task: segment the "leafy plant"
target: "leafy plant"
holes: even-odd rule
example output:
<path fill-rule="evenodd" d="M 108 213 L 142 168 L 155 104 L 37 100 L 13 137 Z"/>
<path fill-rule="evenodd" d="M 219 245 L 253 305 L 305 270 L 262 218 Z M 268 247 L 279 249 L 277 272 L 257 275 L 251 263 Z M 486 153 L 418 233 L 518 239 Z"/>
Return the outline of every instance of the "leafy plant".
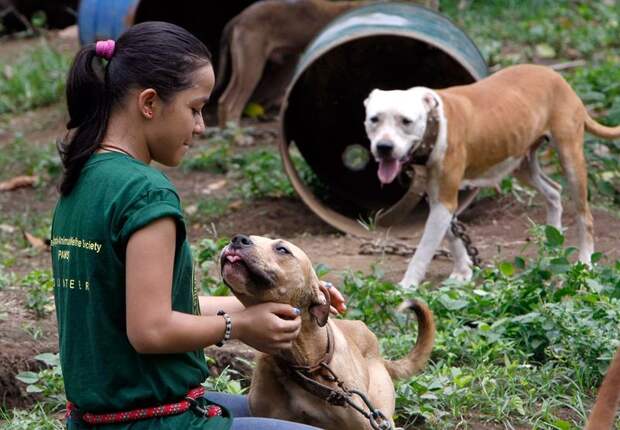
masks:
<path fill-rule="evenodd" d="M 14 64 L 0 64 L 0 71 L 3 71 L 3 79 L 0 79 L 0 113 L 17 113 L 54 103 L 60 99 L 65 89 L 66 75 L 70 65 L 70 60 L 68 56 L 58 52 L 49 46 L 45 39 L 41 38 L 37 48 L 19 57 Z"/>
<path fill-rule="evenodd" d="M 201 284 L 202 290 L 210 295 L 219 296 L 229 295 L 229 289 L 217 278 L 212 276 L 212 272 L 218 268 L 218 260 L 221 250 L 229 243 L 229 239 L 225 238 L 220 238 L 216 240 L 205 238 L 198 245 L 195 253 L 198 265 L 200 269 L 201 277 Z"/>
<path fill-rule="evenodd" d="M 66 402 L 66 398 L 64 392 L 64 384 L 60 362 L 59 354 L 48 353 L 44 353 L 33 357 L 37 360 L 42 362 L 49 367 L 38 372 L 25 371 L 16 375 L 16 379 L 27 384 L 27 393 L 40 393 L 43 397 L 43 403 L 51 407 L 55 410 L 62 408 Z"/>
<path fill-rule="evenodd" d="M 54 288 L 54 282 L 50 270 L 33 270 L 24 277 L 21 282 L 21 286 L 27 288 L 27 296 L 26 307 L 34 312 L 37 318 L 42 318 L 48 314 L 52 309 L 53 305 L 51 296 Z"/>
<path fill-rule="evenodd" d="M 437 288 L 424 283 L 414 295 L 425 301 L 432 308 L 437 326 L 436 342 L 430 365 L 419 375 L 397 384 L 397 421 L 404 426 L 422 420 L 431 429 L 449 429 L 470 425 L 473 410 L 477 420 L 494 422 L 508 427 L 523 426 L 538 428 L 580 428 L 588 410 L 588 397 L 598 385 L 619 342 L 617 328 L 620 323 L 620 263 L 604 266 L 602 254 L 594 254 L 591 268 L 581 263 L 571 263 L 576 249 L 564 248 L 564 236 L 552 226 L 537 226 L 532 230 L 538 253 L 532 258 L 517 257 L 512 261 L 501 261 L 477 272 L 475 282 L 465 283 L 448 280 Z M 382 274 L 376 267 L 372 274 L 351 273 L 345 278 L 344 289 L 349 299 L 347 317 L 361 319 L 379 336 L 385 356 L 401 357 L 409 351 L 415 342 L 416 327 L 407 315 L 397 315 L 394 311 L 404 294 L 396 285 L 382 279 Z"/>

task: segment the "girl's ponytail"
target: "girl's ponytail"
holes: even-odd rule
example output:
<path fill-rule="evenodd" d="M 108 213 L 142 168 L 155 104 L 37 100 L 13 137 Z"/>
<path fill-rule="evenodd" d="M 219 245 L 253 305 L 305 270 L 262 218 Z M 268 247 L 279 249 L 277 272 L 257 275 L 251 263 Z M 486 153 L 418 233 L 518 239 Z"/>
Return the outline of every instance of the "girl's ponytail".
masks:
<path fill-rule="evenodd" d="M 70 193 L 78 179 L 83 166 L 92 154 L 96 151 L 104 137 L 110 114 L 110 97 L 106 87 L 107 71 L 100 58 L 96 57 L 96 51 L 95 44 L 89 44 L 82 48 L 75 57 L 67 79 L 66 94 L 69 116 L 67 127 L 69 131 L 69 141 L 59 143 L 59 150 L 64 168 L 64 174 L 60 186 L 60 191 L 63 196 Z"/>

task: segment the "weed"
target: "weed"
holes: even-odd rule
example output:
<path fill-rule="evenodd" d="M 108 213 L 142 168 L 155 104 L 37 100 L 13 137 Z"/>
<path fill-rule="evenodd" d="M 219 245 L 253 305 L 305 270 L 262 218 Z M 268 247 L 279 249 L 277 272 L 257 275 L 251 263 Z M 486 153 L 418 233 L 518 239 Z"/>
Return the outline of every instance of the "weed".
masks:
<path fill-rule="evenodd" d="M 7 113 L 17 113 L 54 103 L 60 99 L 64 92 L 66 75 L 70 65 L 69 57 L 56 51 L 48 45 L 42 37 L 38 47 L 32 51 L 19 57 L 15 63 L 0 65 L 0 69 L 4 75 L 0 82 L 0 114 Z"/>
<path fill-rule="evenodd" d="M 52 297 L 54 282 L 50 270 L 33 270 L 24 277 L 21 282 L 21 286 L 27 288 L 27 298 L 26 307 L 34 312 L 37 318 L 42 318 L 44 317 L 53 310 Z"/>
<path fill-rule="evenodd" d="M 475 282 L 463 283 L 448 280 L 436 289 L 425 283 L 415 294 L 431 306 L 437 325 L 437 336 L 431 364 L 420 375 L 397 384 L 397 413 L 399 423 L 406 424 L 422 419 L 434 430 L 467 426 L 473 410 L 479 420 L 500 423 L 509 428 L 524 425 L 536 428 L 575 428 L 581 426 L 588 409 L 588 397 L 598 385 L 619 342 L 617 328 L 620 321 L 620 264 L 604 265 L 602 254 L 594 254 L 592 269 L 581 263 L 569 263 L 576 249 L 563 247 L 565 237 L 551 226 L 538 226 L 532 231 L 539 250 L 536 257 L 528 261 L 522 257 L 484 268 L 477 273 Z M 402 357 L 414 344 L 415 328 L 407 315 L 398 315 L 393 312 L 404 293 L 395 285 L 382 279 L 382 273 L 376 268 L 371 275 L 348 274 L 344 282 L 344 290 L 349 299 L 347 318 L 363 319 L 375 333 L 380 333 L 384 354 L 389 357 Z M 565 417 L 567 409 L 572 411 L 569 418 Z"/>
<path fill-rule="evenodd" d="M 62 172 L 62 166 L 55 145 L 51 143 L 44 146 L 32 144 L 26 140 L 22 134 L 17 133 L 12 141 L 5 145 L 0 156 L 0 172 L 2 172 L 0 180 L 7 179 L 12 176 L 19 175 L 35 175 L 39 176 L 40 181 L 47 181 L 52 178 L 56 177 Z"/>
<path fill-rule="evenodd" d="M 217 296 L 229 295 L 230 293 L 227 287 L 217 278 L 212 276 L 213 272 L 218 270 L 218 258 L 221 251 L 230 241 L 226 238 L 221 238 L 217 240 L 207 239 L 201 240 L 194 253 L 196 256 L 197 264 L 200 269 L 202 290 L 207 294 Z"/>
<path fill-rule="evenodd" d="M 15 378 L 27 385 L 27 393 L 39 393 L 43 398 L 42 403 L 54 410 L 59 410 L 66 404 L 66 398 L 64 392 L 64 384 L 61 371 L 59 354 L 45 353 L 33 357 L 37 360 L 42 362 L 49 367 L 38 372 L 20 372 Z"/>
<path fill-rule="evenodd" d="M 67 427 L 59 420 L 54 417 L 41 405 L 37 404 L 30 410 L 14 410 L 11 412 L 0 412 L 0 421 L 2 421 L 2 430 L 62 430 Z"/>

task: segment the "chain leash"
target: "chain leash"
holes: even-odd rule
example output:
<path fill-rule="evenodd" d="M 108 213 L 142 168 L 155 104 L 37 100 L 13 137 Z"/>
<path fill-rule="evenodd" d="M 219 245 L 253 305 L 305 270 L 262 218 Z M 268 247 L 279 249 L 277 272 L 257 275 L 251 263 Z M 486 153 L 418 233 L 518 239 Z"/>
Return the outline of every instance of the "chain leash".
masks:
<path fill-rule="evenodd" d="M 470 237 L 467 233 L 465 225 L 454 217 L 451 222 L 450 228 L 453 235 L 460 239 L 463 243 L 465 247 L 466 251 L 472 262 L 475 267 L 480 267 L 481 261 L 479 255 L 479 250 L 474 246 Z"/>
<path fill-rule="evenodd" d="M 385 254 L 401 256 L 412 256 L 415 252 L 417 248 L 409 245 L 405 242 L 386 239 L 375 241 L 366 240 L 361 243 L 358 252 L 362 255 L 378 255 Z M 474 246 L 470 237 L 467 233 L 465 225 L 454 217 L 451 222 L 450 227 L 452 234 L 463 242 L 467 253 L 471 260 L 474 266 L 480 266 L 481 262 L 479 255 L 479 250 Z M 451 258 L 451 253 L 443 249 L 438 249 L 433 258 L 442 257 Z"/>

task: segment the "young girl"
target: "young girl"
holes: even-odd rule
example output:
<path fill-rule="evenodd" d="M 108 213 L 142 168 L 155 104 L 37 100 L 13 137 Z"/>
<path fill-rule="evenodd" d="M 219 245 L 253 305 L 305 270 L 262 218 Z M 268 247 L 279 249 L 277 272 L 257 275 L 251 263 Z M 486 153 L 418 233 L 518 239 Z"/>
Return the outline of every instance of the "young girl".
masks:
<path fill-rule="evenodd" d="M 117 40 L 84 46 L 75 58 L 67 83 L 67 100 L 70 119 L 68 140 L 59 146 L 65 170 L 60 188 L 61 196 L 54 213 L 52 227 L 52 255 L 61 360 L 68 403 L 67 428 L 198 429 L 309 429 L 304 425 L 269 419 L 251 418 L 245 397 L 205 392 L 200 387 L 208 373 L 202 348 L 234 337 L 266 353 L 289 347 L 300 329 L 299 310 L 283 304 L 269 303 L 245 308 L 233 297 L 198 297 L 193 280 L 192 261 L 178 192 L 165 175 L 149 166 L 151 159 L 169 167 L 178 165 L 195 136 L 204 131 L 202 111 L 215 83 L 208 49 L 186 30 L 166 22 L 148 22 L 131 27 Z M 343 309 L 343 297 L 332 287 L 332 301 Z"/>

